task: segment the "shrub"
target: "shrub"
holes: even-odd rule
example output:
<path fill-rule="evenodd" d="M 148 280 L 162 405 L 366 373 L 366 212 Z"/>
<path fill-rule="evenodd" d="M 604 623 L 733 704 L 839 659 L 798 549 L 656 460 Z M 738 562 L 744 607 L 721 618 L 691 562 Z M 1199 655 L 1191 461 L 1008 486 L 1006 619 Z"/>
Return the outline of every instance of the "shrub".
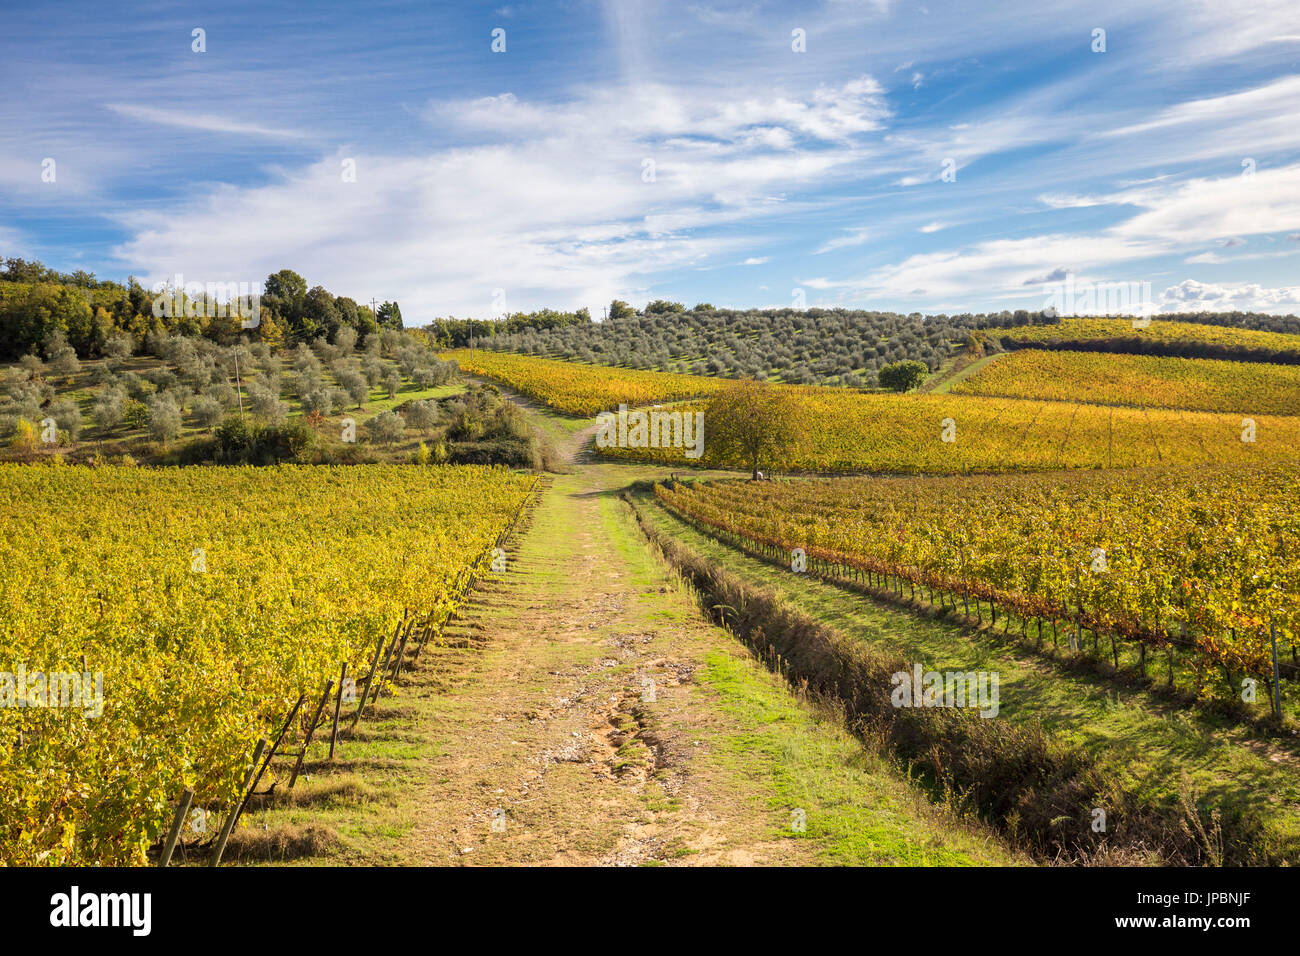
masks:
<path fill-rule="evenodd" d="M 315 445 L 316 437 L 311 428 L 301 421 L 281 424 L 264 424 L 234 416 L 225 419 L 215 430 L 211 440 L 195 445 L 190 456 L 195 459 L 207 458 L 222 464 L 241 464 L 268 465 L 287 460 L 304 460 Z"/>
<path fill-rule="evenodd" d="M 920 385 L 928 375 L 928 368 L 924 363 L 914 360 L 905 360 L 884 365 L 879 371 L 878 378 L 880 386 L 897 392 L 906 392 Z"/>
<path fill-rule="evenodd" d="M 355 350 L 357 341 L 357 333 L 355 329 L 349 326 L 341 326 L 335 334 L 335 345 L 338 351 L 343 354 L 349 354 Z"/>
<path fill-rule="evenodd" d="M 282 422 L 287 416 L 288 408 L 287 404 L 280 400 L 278 392 L 262 382 L 256 382 L 249 387 L 248 394 L 253 413 L 272 423 Z"/>
<path fill-rule="evenodd" d="M 399 441 L 403 438 L 405 430 L 405 424 L 402 418 L 393 411 L 386 411 L 378 414 L 366 422 L 364 426 L 374 442 L 379 444 L 390 445 Z"/>
<path fill-rule="evenodd" d="M 339 384 L 346 392 L 351 401 L 355 402 L 357 408 L 361 408 L 369 396 L 370 386 L 365 376 L 354 370 L 345 370 L 335 374 Z"/>
<path fill-rule="evenodd" d="M 204 390 L 204 394 L 218 401 L 224 410 L 237 407 L 239 402 L 239 396 L 233 387 L 225 383 L 214 383 Z"/>
<path fill-rule="evenodd" d="M 134 340 L 129 333 L 122 332 L 111 336 L 104 344 L 101 349 L 103 355 L 110 360 L 122 360 L 128 357 L 134 352 L 135 344 Z"/>
<path fill-rule="evenodd" d="M 131 398 L 143 401 L 147 397 L 155 392 L 156 388 L 153 384 L 134 372 L 128 372 L 123 375 L 121 380 Z"/>
<path fill-rule="evenodd" d="M 169 395 L 159 395 L 150 399 L 148 406 L 148 420 L 147 427 L 150 438 L 165 443 L 179 435 L 182 425 L 182 417 L 180 409 Z"/>
<path fill-rule="evenodd" d="M 10 440 L 10 446 L 24 453 L 30 453 L 36 446 L 38 439 L 38 431 L 34 423 L 24 418 L 19 418 L 16 424 L 13 436 Z"/>
<path fill-rule="evenodd" d="M 75 351 L 70 345 L 64 345 L 50 355 L 50 367 L 55 374 L 70 378 L 78 373 L 81 367 Z"/>
<path fill-rule="evenodd" d="M 438 416 L 438 407 L 436 402 L 428 400 L 424 400 L 409 403 L 404 410 L 407 425 L 419 432 L 428 432 L 436 423 Z"/>
<path fill-rule="evenodd" d="M 200 396 L 193 401 L 192 410 L 197 423 L 204 428 L 210 428 L 214 426 L 222 419 L 223 411 L 221 403 L 214 398 L 207 396 Z"/>
<path fill-rule="evenodd" d="M 69 441 L 75 441 L 82 426 L 82 416 L 78 405 L 70 399 L 62 399 L 49 405 L 46 414 L 53 419 L 60 430 L 67 433 Z"/>
<path fill-rule="evenodd" d="M 304 392 L 301 397 L 301 403 L 304 413 L 310 415 L 314 413 L 318 414 L 322 417 L 327 416 L 331 413 L 333 406 L 333 395 L 330 389 L 320 386 L 312 390 Z"/>
<path fill-rule="evenodd" d="M 372 356 L 363 363 L 362 371 L 368 383 L 373 387 L 379 385 L 383 378 L 388 367 L 386 363 L 376 356 Z"/>
<path fill-rule="evenodd" d="M 131 399 L 126 402 L 123 411 L 122 420 L 129 429 L 138 429 L 147 427 L 149 420 L 149 408 L 142 401 Z"/>

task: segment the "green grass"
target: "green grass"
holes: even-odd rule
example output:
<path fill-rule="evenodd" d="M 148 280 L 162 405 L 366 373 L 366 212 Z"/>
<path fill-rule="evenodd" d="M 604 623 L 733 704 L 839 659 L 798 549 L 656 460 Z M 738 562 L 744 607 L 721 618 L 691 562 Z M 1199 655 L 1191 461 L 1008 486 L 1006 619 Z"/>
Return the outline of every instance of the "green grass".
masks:
<path fill-rule="evenodd" d="M 955 386 L 973 375 L 977 374 L 1001 355 L 1010 353 L 999 353 L 991 355 L 987 355 L 965 366 L 953 374 L 944 378 L 931 389 L 926 390 L 936 394 L 948 394 Z"/>
<path fill-rule="evenodd" d="M 1008 864 L 1015 858 L 987 833 L 953 820 L 929 804 L 895 767 L 868 751 L 843 728 L 841 715 L 795 698 L 786 686 L 750 657 L 737 654 L 725 632 L 716 631 L 725 646 L 705 654 L 706 666 L 696 679 L 717 697 L 715 706 L 732 716 L 740 729 L 718 733 L 702 728 L 701 737 L 712 741 L 735 790 L 742 792 L 763 781 L 762 810 L 769 838 L 807 841 L 817 863 L 825 865 L 914 865 L 918 866 Z M 647 620 L 691 618 L 698 614 L 696 606 L 666 599 L 653 585 L 664 576 L 658 561 L 648 561 L 647 546 L 629 511 L 607 495 L 603 501 L 607 527 L 621 561 L 640 571 L 641 609 Z M 806 831 L 792 830 L 792 812 L 804 810 Z"/>
<path fill-rule="evenodd" d="M 964 840 L 924 819 L 927 815 L 916 792 L 878 757 L 866 753 L 858 743 L 814 716 L 809 707 L 755 674 L 756 664 L 725 653 L 709 654 L 702 682 L 718 694 L 720 708 L 749 729 L 721 740 L 722 760 L 736 777 L 763 779 L 771 789 L 765 806 L 773 820 L 770 832 L 772 838 L 805 841 L 812 844 L 818 863 L 826 865 L 881 865 L 946 866 L 1012 862 L 1010 856 L 990 842 L 980 844 L 974 833 Z M 796 829 L 795 811 L 803 811 L 802 830 Z"/>
<path fill-rule="evenodd" d="M 894 651 L 933 670 L 951 669 L 997 671 L 1000 676 L 1001 717 L 1018 722 L 1040 722 L 1045 730 L 1104 759 L 1134 792 L 1163 802 L 1176 800 L 1185 775 L 1204 806 L 1255 813 L 1266 823 L 1269 835 L 1292 860 L 1300 860 L 1300 748 L 1294 740 L 1262 737 L 1248 727 L 1206 711 L 1181 707 L 1156 693 L 1129 687 L 1101 675 L 1069 670 L 1053 662 L 1049 655 L 1015 645 L 1012 641 L 870 599 L 854 592 L 753 559 L 695 530 L 642 495 L 648 521 L 751 583 L 783 595 L 820 621 L 873 646 Z"/>
<path fill-rule="evenodd" d="M 355 409 L 341 413 L 336 411 L 331 419 L 340 419 L 345 415 L 352 417 L 359 424 L 384 411 L 392 410 L 408 402 L 427 400 L 438 400 L 462 393 L 466 390 L 465 382 L 455 382 L 422 390 L 413 383 L 405 384 L 399 389 L 394 398 L 390 398 L 385 388 L 373 388 L 363 408 L 359 410 Z"/>

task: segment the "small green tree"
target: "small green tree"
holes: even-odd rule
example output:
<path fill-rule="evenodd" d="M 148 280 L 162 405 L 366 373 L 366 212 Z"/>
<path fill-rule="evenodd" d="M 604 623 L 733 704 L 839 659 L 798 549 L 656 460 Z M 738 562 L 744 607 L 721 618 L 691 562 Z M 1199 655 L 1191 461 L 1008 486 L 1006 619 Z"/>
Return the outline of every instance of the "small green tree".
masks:
<path fill-rule="evenodd" d="M 898 392 L 906 392 L 920 385 L 928 375 L 928 368 L 924 363 L 914 360 L 906 360 L 888 364 L 882 367 L 878 374 L 878 380 L 881 387 Z"/>
<path fill-rule="evenodd" d="M 398 303 L 386 301 L 379 306 L 376 315 L 376 322 L 382 328 L 403 329 L 403 321 Z"/>
<path fill-rule="evenodd" d="M 401 416 L 392 411 L 385 411 L 376 415 L 365 423 L 365 427 L 374 442 L 385 445 L 391 445 L 401 440 L 404 436 L 405 424 Z"/>
<path fill-rule="evenodd" d="M 99 426 L 106 431 L 113 429 L 123 420 L 127 398 L 125 392 L 116 388 L 104 389 L 98 397 L 93 407 L 92 414 Z"/>
<path fill-rule="evenodd" d="M 150 438 L 164 443 L 178 436 L 182 426 L 182 415 L 180 409 L 168 394 L 154 396 L 150 399 L 148 407 L 148 431 Z"/>
<path fill-rule="evenodd" d="M 413 402 L 405 409 L 405 416 L 407 425 L 420 433 L 426 433 L 434 427 L 438 418 L 438 404 L 433 401 L 426 400 Z"/>
<path fill-rule="evenodd" d="M 142 402 L 132 398 L 126 404 L 123 411 L 122 420 L 129 429 L 139 429 L 147 427 L 149 420 L 149 408 Z"/>
<path fill-rule="evenodd" d="M 195 398 L 191 405 L 191 409 L 198 425 L 203 428 L 210 429 L 220 422 L 224 413 L 221 403 L 217 399 L 202 395 Z"/>
<path fill-rule="evenodd" d="M 770 468 L 788 461 L 803 431 L 801 411 L 790 393 L 753 380 L 736 380 L 725 386 L 711 398 L 705 410 L 704 427 L 706 449 L 712 461 L 738 461 L 750 468 L 752 479 L 757 479 L 761 467 Z"/>
<path fill-rule="evenodd" d="M 646 314 L 668 314 L 684 312 L 685 310 L 684 303 L 661 299 L 651 301 L 647 304 L 644 310 Z"/>
<path fill-rule="evenodd" d="M 622 300 L 615 299 L 610 303 L 608 318 L 613 319 L 627 318 L 635 315 L 635 311 L 630 304 Z"/>

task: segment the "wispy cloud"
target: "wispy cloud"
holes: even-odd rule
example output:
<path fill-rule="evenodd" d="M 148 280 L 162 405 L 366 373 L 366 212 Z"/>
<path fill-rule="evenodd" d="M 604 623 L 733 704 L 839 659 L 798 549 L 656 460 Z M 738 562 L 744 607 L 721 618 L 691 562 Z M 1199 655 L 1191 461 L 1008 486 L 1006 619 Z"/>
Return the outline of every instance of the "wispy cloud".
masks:
<path fill-rule="evenodd" d="M 974 310 L 1034 301 L 1040 283 L 1067 268 L 1082 276 L 1200 282 L 1171 296 L 1287 306 L 1289 236 L 1300 236 L 1300 132 L 1289 117 L 1300 94 L 1293 0 L 1259 0 L 1249 15 L 1212 0 L 1051 0 L 1047 3 L 973 6 L 960 0 L 930 0 L 923 6 L 838 0 L 793 9 L 770 0 L 610 1 L 566 10 L 514 2 L 491 13 L 509 28 L 509 53 L 493 55 L 479 7 L 375 7 L 363 19 L 331 17 L 212 16 L 207 54 L 189 51 L 190 15 L 165 4 L 140 21 L 111 16 L 89 3 L 7 20 L 0 52 L 15 78 L 0 107 L 0 243 L 30 242 L 60 267 L 82 261 L 102 272 L 262 275 L 287 265 L 340 293 L 401 299 L 408 320 L 489 310 L 494 289 L 505 289 L 510 307 L 598 305 L 610 298 L 694 297 L 743 305 L 770 299 L 755 277 L 778 289 L 802 282 L 830 304 Z M 102 70 L 122 50 L 142 51 L 132 71 Z M 41 158 L 58 158 L 58 183 L 40 181 Z M 1108 52 L 1090 52 L 1092 26 L 1108 29 Z M 806 31 L 807 53 L 791 49 L 792 27 Z M 356 160 L 356 183 L 340 177 L 345 158 Z M 957 180 L 940 179 L 948 159 Z"/>
<path fill-rule="evenodd" d="M 823 254 L 838 249 L 861 245 L 869 241 L 871 237 L 869 229 L 864 228 L 850 228 L 847 235 L 834 238 L 825 242 L 815 250 L 814 254 Z"/>
<path fill-rule="evenodd" d="M 207 113 L 193 113 L 181 110 L 172 110 L 127 104 L 114 103 L 106 105 L 108 109 L 119 115 L 151 124 L 223 134 L 291 139 L 303 139 L 307 135 L 298 130 L 273 128 L 240 121 L 228 117 Z"/>

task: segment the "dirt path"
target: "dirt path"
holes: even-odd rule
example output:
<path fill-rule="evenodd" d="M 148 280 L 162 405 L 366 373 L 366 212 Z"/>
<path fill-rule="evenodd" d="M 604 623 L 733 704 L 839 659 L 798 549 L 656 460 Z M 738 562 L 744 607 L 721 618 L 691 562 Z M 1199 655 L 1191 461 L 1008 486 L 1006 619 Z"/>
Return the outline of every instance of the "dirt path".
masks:
<path fill-rule="evenodd" d="M 505 574 L 482 586 L 443 646 L 430 647 L 355 737 L 343 742 L 341 762 L 318 765 L 296 804 L 261 819 L 267 846 L 320 845 L 313 862 L 458 865 L 635 865 L 867 863 L 949 864 L 1007 862 L 1011 857 L 984 829 L 941 812 L 840 728 L 839 718 L 799 699 L 726 632 L 706 622 L 694 598 L 650 549 L 617 492 L 633 472 L 582 463 L 587 432 L 569 422 L 561 445 L 576 461 L 570 474 L 555 476 L 508 555 Z M 274 851 L 253 848 L 247 856 L 275 861 Z"/>
<path fill-rule="evenodd" d="M 668 864 L 801 864 L 825 859 L 848 862 L 970 862 L 1003 858 L 988 836 L 944 819 L 889 769 L 862 754 L 861 747 L 755 663 L 728 634 L 704 621 L 696 604 L 648 550 L 600 469 L 582 469 L 559 478 L 544 497 L 502 580 L 483 592 L 460 635 L 467 646 L 442 648 L 409 689 L 430 707 L 425 730 L 436 742 L 413 831 L 402 843 L 402 863 L 611 865 Z"/>
<path fill-rule="evenodd" d="M 694 862 L 754 863 L 803 856 L 795 842 L 774 840 L 744 801 L 725 791 L 697 755 L 713 735 L 697 733 L 717 718 L 693 677 L 712 641 L 706 623 L 691 619 L 683 597 L 624 560 L 609 528 L 611 510 L 619 505 L 579 475 L 561 477 L 539 507 L 532 528 L 502 581 L 484 596 L 469 634 L 480 649 L 466 685 L 448 701 L 434 732 L 447 740 L 444 756 L 434 762 L 424 803 L 429 813 L 405 844 L 417 862 L 628 864 L 690 856 Z M 464 656 L 452 649 L 445 656 L 462 663 Z"/>

